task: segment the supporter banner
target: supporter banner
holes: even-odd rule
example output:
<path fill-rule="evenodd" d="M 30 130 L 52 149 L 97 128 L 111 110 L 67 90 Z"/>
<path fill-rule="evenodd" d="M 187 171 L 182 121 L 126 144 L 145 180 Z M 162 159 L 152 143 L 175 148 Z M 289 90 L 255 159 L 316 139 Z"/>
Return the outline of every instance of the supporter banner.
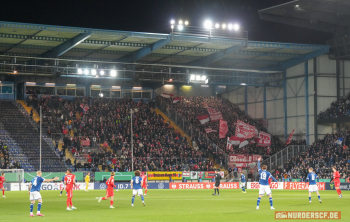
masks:
<path fill-rule="evenodd" d="M 169 183 L 169 189 L 213 189 L 215 184 L 215 183 L 210 182 L 210 183 L 205 182 L 203 183 Z M 222 182 L 219 187 L 219 189 L 239 189 L 239 182 Z"/>
<path fill-rule="evenodd" d="M 46 179 L 51 179 L 57 176 L 61 182 L 62 178 L 65 174 L 64 172 L 43 172 L 42 175 L 43 178 Z M 27 182 L 30 182 L 33 178 L 37 176 L 36 174 L 37 174 L 36 172 L 33 172 L 29 173 L 24 173 L 24 177 Z M 84 181 L 83 172 L 74 172 L 72 173 L 76 176 L 76 180 L 79 181 Z M 6 174 L 5 176 L 6 178 L 8 174 Z"/>
<path fill-rule="evenodd" d="M 90 140 L 81 140 L 82 147 L 83 146 L 90 146 Z"/>
<path fill-rule="evenodd" d="M 131 179 L 135 176 L 134 172 L 115 172 L 114 180 L 117 181 L 131 181 Z M 105 179 L 107 180 L 110 176 L 110 172 L 96 172 L 95 175 L 95 181 L 103 181 Z"/>
<path fill-rule="evenodd" d="M 206 133 L 208 134 L 213 132 L 217 132 L 217 130 L 213 130 L 210 128 L 205 128 Z"/>
<path fill-rule="evenodd" d="M 173 180 L 182 180 L 182 172 L 178 171 L 179 172 L 164 171 L 160 171 L 158 172 L 148 172 L 147 177 L 148 175 L 148 180 L 169 180 L 170 176 Z"/>
<path fill-rule="evenodd" d="M 203 175 L 202 178 L 205 179 L 209 179 L 211 180 L 214 176 L 215 178 L 216 173 L 215 175 L 215 171 L 206 171 L 203 178 Z M 219 171 L 219 175 L 220 174 L 223 179 L 224 177 L 224 171 Z"/>
<path fill-rule="evenodd" d="M 197 117 L 201 124 L 204 124 L 210 121 L 209 116 L 207 115 L 202 115 L 204 116 L 199 116 Z"/>
<path fill-rule="evenodd" d="M 290 134 L 286 142 L 286 146 L 287 145 L 291 142 L 293 134 L 294 134 L 295 129 L 293 129 L 293 130 Z"/>
<path fill-rule="evenodd" d="M 215 171 L 184 171 L 183 174 L 183 178 L 185 178 L 187 180 L 198 180 L 200 177 L 203 180 L 212 180 L 212 179 L 215 175 Z M 224 176 L 224 171 L 219 171 L 220 174 L 223 178 Z"/>
<path fill-rule="evenodd" d="M 261 155 L 252 155 L 236 154 L 231 154 L 230 157 L 230 162 L 237 163 L 245 163 L 249 162 L 247 163 L 257 162 L 260 157 L 261 159 Z"/>
<path fill-rule="evenodd" d="M 257 182 L 248 182 L 247 185 L 247 189 L 258 189 L 260 188 L 260 184 Z M 284 187 L 282 182 L 276 183 L 277 182 L 272 182 L 271 184 L 271 188 L 274 189 L 283 189 Z"/>
<path fill-rule="evenodd" d="M 258 148 L 259 147 L 267 147 L 271 145 L 271 135 L 267 133 L 263 132 L 259 132 L 259 136 L 256 140 Z"/>
<path fill-rule="evenodd" d="M 198 179 L 198 176 L 197 171 L 191 171 L 191 179 Z"/>
<path fill-rule="evenodd" d="M 332 183 L 326 182 L 325 185 L 325 189 L 328 190 L 335 190 L 335 186 L 334 183 Z M 340 183 L 340 189 L 343 190 L 350 190 L 350 183 Z"/>
<path fill-rule="evenodd" d="M 220 123 L 219 128 L 220 132 L 219 130 L 219 137 L 220 139 L 225 138 L 228 131 L 227 121 L 225 121 L 221 119 L 220 118 Z"/>
<path fill-rule="evenodd" d="M 178 97 L 173 99 L 173 103 L 176 103 L 180 101 L 180 98 Z"/>
<path fill-rule="evenodd" d="M 42 183 L 41 188 L 41 190 L 58 190 L 62 189 L 63 185 L 62 181 L 61 183 Z M 84 183 L 76 183 L 76 186 L 73 187 L 74 190 L 85 190 L 86 184 Z M 11 190 L 14 191 L 20 191 L 19 183 L 11 183 Z M 24 191 L 28 191 L 28 188 L 30 183 L 22 183 L 21 186 L 21 190 Z M 94 190 L 94 183 L 89 183 L 88 190 Z"/>
<path fill-rule="evenodd" d="M 219 120 L 224 118 L 223 117 L 220 111 L 217 110 L 212 108 L 207 108 L 208 112 L 210 116 L 211 121 L 214 122 Z"/>
<path fill-rule="evenodd" d="M 238 137 L 242 138 L 247 139 L 253 138 L 257 133 L 257 129 L 255 127 L 245 123 L 239 120 L 237 120 L 236 127 L 235 136 Z"/>
<path fill-rule="evenodd" d="M 189 171 L 183 171 L 183 177 L 187 179 L 187 177 L 190 178 L 191 174 L 191 172 Z"/>
<path fill-rule="evenodd" d="M 309 188 L 309 183 L 301 182 L 284 182 L 284 189 L 287 190 L 308 190 Z M 325 182 L 319 182 L 318 184 L 317 182 L 318 190 L 325 190 Z"/>
<path fill-rule="evenodd" d="M 159 96 L 162 96 L 164 98 L 170 98 L 174 95 L 172 94 L 163 93 Z"/>

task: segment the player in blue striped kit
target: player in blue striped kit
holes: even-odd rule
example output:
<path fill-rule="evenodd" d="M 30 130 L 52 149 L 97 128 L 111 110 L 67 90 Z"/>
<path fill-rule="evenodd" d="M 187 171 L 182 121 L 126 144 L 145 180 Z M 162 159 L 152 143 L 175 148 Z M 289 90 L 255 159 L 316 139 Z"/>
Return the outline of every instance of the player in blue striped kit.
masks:
<path fill-rule="evenodd" d="M 259 209 L 259 205 L 261 200 L 261 197 L 266 193 L 269 197 L 269 199 L 271 210 L 275 209 L 273 206 L 272 194 L 271 191 L 268 181 L 269 178 L 273 179 L 275 182 L 279 182 L 270 174 L 271 173 L 265 170 L 267 170 L 267 166 L 265 165 L 262 166 L 260 170 L 260 162 L 261 158 L 259 158 L 258 163 L 258 167 L 260 176 L 259 185 L 260 183 L 259 193 L 259 197 L 257 201 L 257 205 L 256 209 Z"/>

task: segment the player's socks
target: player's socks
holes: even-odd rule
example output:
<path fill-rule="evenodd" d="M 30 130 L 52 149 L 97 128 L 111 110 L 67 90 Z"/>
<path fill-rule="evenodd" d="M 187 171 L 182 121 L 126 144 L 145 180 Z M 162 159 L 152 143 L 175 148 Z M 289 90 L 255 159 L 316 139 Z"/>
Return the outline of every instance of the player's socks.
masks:
<path fill-rule="evenodd" d="M 272 207 L 273 206 L 273 202 L 272 198 L 269 198 L 270 206 Z"/>
<path fill-rule="evenodd" d="M 71 207 L 70 206 L 70 201 L 68 197 L 67 199 L 67 208 Z"/>
<path fill-rule="evenodd" d="M 33 211 L 34 205 L 35 204 L 31 203 L 30 208 L 30 214 L 33 214 Z"/>
<path fill-rule="evenodd" d="M 311 197 L 309 197 L 309 201 L 311 202 Z"/>
<path fill-rule="evenodd" d="M 72 198 L 70 198 L 70 199 L 70 204 L 73 209 Z"/>
<path fill-rule="evenodd" d="M 339 191 L 340 190 L 336 189 L 337 194 L 340 195 L 339 192 Z"/>
<path fill-rule="evenodd" d="M 41 214 L 40 213 L 40 212 L 42 204 L 43 203 L 39 202 L 37 208 L 37 213 Z"/>
<path fill-rule="evenodd" d="M 318 199 L 321 200 L 320 196 L 318 196 Z"/>
<path fill-rule="evenodd" d="M 259 207 L 261 199 L 262 198 L 258 197 L 257 202 L 257 207 Z"/>
<path fill-rule="evenodd" d="M 217 188 L 218 196 L 219 194 L 219 189 Z"/>
<path fill-rule="evenodd" d="M 146 188 L 145 193 L 146 195 L 148 190 Z"/>
<path fill-rule="evenodd" d="M 102 197 L 102 200 L 106 200 L 106 198 L 104 197 Z"/>
<path fill-rule="evenodd" d="M 134 195 L 132 198 L 132 205 L 134 203 L 135 197 Z"/>
<path fill-rule="evenodd" d="M 142 194 L 141 197 L 142 202 L 144 202 L 144 196 Z"/>
<path fill-rule="evenodd" d="M 110 206 L 113 206 L 113 200 L 110 201 Z"/>
<path fill-rule="evenodd" d="M 245 188 L 243 187 L 242 186 L 242 191 L 245 192 Z"/>
<path fill-rule="evenodd" d="M 61 196 L 63 191 L 61 189 L 60 194 Z"/>
<path fill-rule="evenodd" d="M 2 190 L 3 195 L 4 197 L 5 190 Z"/>

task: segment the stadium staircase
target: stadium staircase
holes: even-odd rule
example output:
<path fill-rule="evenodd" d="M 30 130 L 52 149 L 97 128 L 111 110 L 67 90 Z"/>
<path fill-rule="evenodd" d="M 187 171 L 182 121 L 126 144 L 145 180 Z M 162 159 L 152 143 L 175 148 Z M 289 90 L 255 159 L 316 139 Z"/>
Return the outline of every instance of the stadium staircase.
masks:
<path fill-rule="evenodd" d="M 36 110 L 31 107 L 27 106 L 25 102 L 22 100 L 17 100 L 17 103 L 21 104 L 24 109 L 28 112 L 29 115 L 32 109 L 33 111 L 33 115 L 32 117 L 34 121 L 38 123 L 40 121 L 40 117 Z"/>
<path fill-rule="evenodd" d="M 0 103 L 0 138 L 8 145 L 9 153 L 11 159 L 19 162 L 22 168 L 26 171 L 35 171 L 39 169 L 40 134 L 37 123 L 31 118 L 21 104 L 13 101 L 3 100 Z M 42 137 L 42 171 L 46 172 L 59 171 L 64 171 L 67 167 L 64 163 L 60 161 L 59 153 L 55 151 L 55 146 L 51 140 L 45 133 Z"/>

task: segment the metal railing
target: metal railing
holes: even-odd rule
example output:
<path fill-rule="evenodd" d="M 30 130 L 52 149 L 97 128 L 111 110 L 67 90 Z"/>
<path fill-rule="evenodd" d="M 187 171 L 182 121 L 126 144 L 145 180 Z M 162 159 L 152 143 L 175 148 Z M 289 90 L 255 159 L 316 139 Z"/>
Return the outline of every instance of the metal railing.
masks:
<path fill-rule="evenodd" d="M 289 146 L 280 151 L 262 162 L 261 164 L 263 165 L 267 165 L 269 171 L 270 170 L 277 168 L 275 167 L 280 167 L 284 168 L 284 163 L 287 163 L 290 158 L 294 157 L 299 155 L 300 153 L 305 152 L 309 149 L 309 146 L 305 145 L 289 145 Z"/>

